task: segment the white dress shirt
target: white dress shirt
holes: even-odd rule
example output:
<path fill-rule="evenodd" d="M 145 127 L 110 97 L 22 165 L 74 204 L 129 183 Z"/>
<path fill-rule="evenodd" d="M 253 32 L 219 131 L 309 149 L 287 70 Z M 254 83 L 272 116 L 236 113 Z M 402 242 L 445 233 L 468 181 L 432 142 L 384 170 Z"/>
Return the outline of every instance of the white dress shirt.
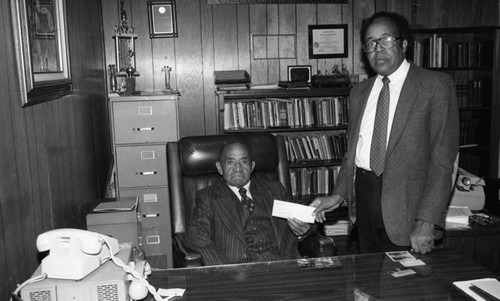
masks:
<path fill-rule="evenodd" d="M 383 76 L 378 75 L 369 96 L 364 113 L 362 118 L 356 151 L 356 156 L 355 160 L 356 166 L 367 170 L 371 170 L 370 165 L 370 152 L 376 111 L 379 94 L 383 86 L 382 80 Z M 388 123 L 388 131 L 386 144 L 388 143 L 396 108 L 403 84 L 405 80 L 410 67 L 409 62 L 405 59 L 397 70 L 388 76 L 389 80 L 390 99 Z"/>
<path fill-rule="evenodd" d="M 239 192 L 239 187 L 228 185 L 231 190 L 233 191 L 240 201 L 241 203 L 241 196 Z M 246 193 L 249 198 L 252 199 L 252 197 L 249 189 L 250 185 L 250 181 L 242 187 L 246 189 Z"/>

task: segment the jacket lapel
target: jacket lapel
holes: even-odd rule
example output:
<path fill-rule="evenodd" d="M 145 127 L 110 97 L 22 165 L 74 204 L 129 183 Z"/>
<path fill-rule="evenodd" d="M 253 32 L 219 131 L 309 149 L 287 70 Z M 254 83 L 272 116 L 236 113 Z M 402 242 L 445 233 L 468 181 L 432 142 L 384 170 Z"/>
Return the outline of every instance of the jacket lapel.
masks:
<path fill-rule="evenodd" d="M 258 181 L 252 180 L 250 188 L 251 193 L 254 200 L 259 200 L 257 206 L 262 206 L 262 207 L 266 214 L 270 219 L 273 230 L 275 240 L 277 244 L 278 249 L 280 250 L 284 249 L 282 245 L 284 241 L 283 232 L 284 234 L 283 227 L 284 223 L 281 222 L 278 218 L 272 217 L 272 208 L 274 203 L 274 199 L 269 196 L 269 194 L 273 195 L 275 191 L 267 191 L 259 187 Z M 272 200 L 272 202 L 268 202 L 267 200 Z"/>
<path fill-rule="evenodd" d="M 386 155 L 386 160 L 390 156 L 401 136 L 407 124 L 412 109 L 415 104 L 418 93 L 418 88 L 421 84 L 420 78 L 414 64 L 411 64 L 408 74 L 403 85 L 396 109 L 390 134 Z"/>
<path fill-rule="evenodd" d="M 234 235 L 244 243 L 245 243 L 245 239 L 243 231 L 243 227 L 241 221 L 240 216 L 236 207 L 237 203 L 239 200 L 235 194 L 231 190 L 224 181 L 220 180 L 217 184 L 219 186 L 215 189 L 216 193 L 216 201 L 212 204 L 214 204 L 214 211 L 218 214 L 220 218 L 227 228 L 229 232 L 233 233 Z"/>

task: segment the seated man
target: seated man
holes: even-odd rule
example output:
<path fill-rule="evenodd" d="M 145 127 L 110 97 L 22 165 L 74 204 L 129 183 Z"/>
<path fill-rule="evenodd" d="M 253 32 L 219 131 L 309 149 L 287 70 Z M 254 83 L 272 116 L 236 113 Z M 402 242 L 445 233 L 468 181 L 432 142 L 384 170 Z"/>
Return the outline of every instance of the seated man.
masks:
<path fill-rule="evenodd" d="M 248 146 L 237 142 L 224 146 L 216 163 L 217 170 L 222 176 L 221 180 L 197 192 L 194 211 L 186 232 L 186 243 L 188 247 L 201 254 L 204 265 L 212 265 L 293 259 L 300 258 L 297 248 L 298 236 L 304 235 L 309 229 L 310 225 L 295 219 L 286 220 L 272 217 L 273 199 L 288 200 L 288 196 L 283 186 L 277 182 L 250 179 L 256 163 L 250 157 L 250 151 Z"/>

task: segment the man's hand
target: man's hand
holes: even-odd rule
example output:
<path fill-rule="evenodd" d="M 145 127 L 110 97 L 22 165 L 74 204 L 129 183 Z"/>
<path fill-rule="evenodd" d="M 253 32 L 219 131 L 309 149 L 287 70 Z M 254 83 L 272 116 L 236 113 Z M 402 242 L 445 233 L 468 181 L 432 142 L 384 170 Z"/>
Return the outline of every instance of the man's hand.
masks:
<path fill-rule="evenodd" d="M 316 208 L 313 213 L 317 222 L 323 222 L 326 220 L 325 213 L 326 212 L 332 211 L 337 208 L 338 208 L 341 203 L 342 203 L 343 199 L 340 195 L 336 194 L 335 194 L 325 197 L 318 197 L 314 200 L 311 202 L 309 206 L 316 207 Z"/>
<path fill-rule="evenodd" d="M 301 221 L 295 218 L 290 218 L 286 221 L 288 221 L 288 224 L 292 232 L 297 236 L 302 236 L 306 234 L 309 230 L 311 227 L 311 225 L 307 223 Z"/>
<path fill-rule="evenodd" d="M 434 247 L 434 224 L 429 223 L 421 220 L 417 220 L 415 227 L 413 231 L 410 236 L 412 251 L 418 253 L 424 254 L 430 252 Z"/>

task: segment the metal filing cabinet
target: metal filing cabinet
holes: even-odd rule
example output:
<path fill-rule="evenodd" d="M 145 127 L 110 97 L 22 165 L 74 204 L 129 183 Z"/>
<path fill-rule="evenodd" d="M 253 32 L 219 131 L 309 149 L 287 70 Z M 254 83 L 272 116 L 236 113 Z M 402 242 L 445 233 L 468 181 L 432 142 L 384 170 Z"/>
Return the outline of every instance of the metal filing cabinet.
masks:
<path fill-rule="evenodd" d="M 157 96 L 122 96 L 114 95 L 110 96 L 113 149 L 115 159 L 116 185 L 118 197 L 139 196 L 139 208 L 142 231 L 139 235 L 139 242 L 152 266 L 163 268 L 173 267 L 172 248 L 171 238 L 172 234 L 170 212 L 170 203 L 168 189 L 168 182 L 166 150 L 166 142 L 179 140 L 178 117 L 178 93 L 173 92 L 172 94 Z"/>

